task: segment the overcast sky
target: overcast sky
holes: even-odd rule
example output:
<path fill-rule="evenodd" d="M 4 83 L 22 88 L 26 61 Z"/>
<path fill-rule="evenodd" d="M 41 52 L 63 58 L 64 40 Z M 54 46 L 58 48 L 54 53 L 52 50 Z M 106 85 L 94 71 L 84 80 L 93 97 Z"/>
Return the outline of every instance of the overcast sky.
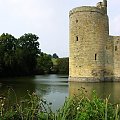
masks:
<path fill-rule="evenodd" d="M 57 53 L 59 57 L 65 57 L 69 55 L 69 10 L 73 9 L 75 7 L 88 5 L 97 5 L 95 4 L 101 0 L 0 0 L 0 34 L 4 33 L 8 33 L 11 34 L 17 38 L 24 34 L 25 33 L 33 33 L 39 36 L 40 47 L 42 51 L 47 53 L 50 54 Z M 120 35 L 120 0 L 109 0 L 108 3 L 108 12 L 110 24 L 110 34 L 113 35 Z"/>

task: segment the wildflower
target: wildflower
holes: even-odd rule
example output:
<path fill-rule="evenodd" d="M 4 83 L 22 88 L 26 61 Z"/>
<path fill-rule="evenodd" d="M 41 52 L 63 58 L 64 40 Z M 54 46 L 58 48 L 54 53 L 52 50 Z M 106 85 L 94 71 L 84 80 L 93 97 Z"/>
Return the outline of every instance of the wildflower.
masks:
<path fill-rule="evenodd" d="M 36 94 L 37 93 L 33 92 L 32 95 L 35 96 Z"/>
<path fill-rule="evenodd" d="M 81 109 L 79 108 L 81 107 L 77 107 L 77 110 Z"/>
<path fill-rule="evenodd" d="M 0 97 L 0 99 L 3 99 L 3 97 Z"/>
<path fill-rule="evenodd" d="M 117 108 L 119 108 L 119 105 L 117 103 Z"/>
<path fill-rule="evenodd" d="M 2 108 L 4 105 L 5 104 L 1 104 Z"/>

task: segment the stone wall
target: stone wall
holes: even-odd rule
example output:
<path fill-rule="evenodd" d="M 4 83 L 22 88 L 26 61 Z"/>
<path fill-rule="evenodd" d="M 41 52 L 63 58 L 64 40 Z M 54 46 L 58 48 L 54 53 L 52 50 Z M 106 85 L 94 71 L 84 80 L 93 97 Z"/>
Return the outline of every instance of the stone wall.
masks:
<path fill-rule="evenodd" d="M 120 36 L 113 36 L 114 46 L 113 44 L 114 54 L 114 75 L 116 80 L 119 80 L 120 76 Z"/>
<path fill-rule="evenodd" d="M 109 34 L 108 19 L 107 15 L 106 15 L 99 9 L 95 7 L 87 7 L 86 6 L 82 7 L 76 8 L 70 11 L 70 46 L 69 69 L 70 73 L 69 74 L 70 78 L 75 78 L 77 77 L 81 81 L 80 77 L 81 78 L 96 78 L 101 78 L 101 80 L 104 76 L 103 72 L 105 68 L 105 45 L 106 45 Z M 84 81 L 86 80 L 84 79 L 83 79 Z"/>
<path fill-rule="evenodd" d="M 103 2 L 99 2 L 96 7 L 87 6 L 79 7 L 72 9 L 69 14 L 70 20 L 69 26 L 70 44 L 69 70 L 69 77 L 70 81 L 90 82 L 111 81 L 120 81 L 120 36 L 110 36 L 109 33 L 109 23 L 107 13 L 107 1 L 103 0 Z"/>
<path fill-rule="evenodd" d="M 104 72 L 105 76 L 106 77 L 113 77 L 114 73 L 114 43 L 113 36 L 109 36 L 105 47 L 106 51 L 105 52 L 105 74 Z"/>

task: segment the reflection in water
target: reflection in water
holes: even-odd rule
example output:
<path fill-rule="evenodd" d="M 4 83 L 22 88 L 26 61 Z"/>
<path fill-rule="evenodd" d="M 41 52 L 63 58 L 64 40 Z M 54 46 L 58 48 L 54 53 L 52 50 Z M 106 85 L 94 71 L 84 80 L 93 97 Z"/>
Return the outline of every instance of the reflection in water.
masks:
<path fill-rule="evenodd" d="M 27 93 L 28 95 L 28 91 L 32 93 L 34 90 L 35 92 L 35 85 L 33 81 L 34 77 L 20 77 L 18 78 L 8 78 L 0 79 L 1 86 L 0 89 L 0 96 L 4 96 L 8 95 L 7 96 L 9 95 L 9 100 L 13 101 L 13 104 L 16 100 L 17 98 L 18 102 L 21 98 L 26 98 L 26 95 L 28 98 Z"/>
<path fill-rule="evenodd" d="M 37 94 L 38 95 L 45 99 L 49 102 L 52 102 L 52 110 L 54 111 L 56 110 L 64 104 L 65 98 L 66 97 L 68 96 L 68 85 L 69 85 L 69 95 L 72 96 L 73 94 L 77 94 L 80 88 L 83 87 L 86 89 L 88 97 L 89 96 L 91 96 L 91 91 L 95 89 L 98 95 L 103 98 L 108 97 L 108 95 L 111 95 L 110 101 L 111 100 L 112 102 L 116 102 L 120 101 L 120 93 L 119 95 L 120 89 L 120 83 L 118 82 L 100 83 L 87 83 L 69 82 L 69 84 L 68 84 L 68 80 L 67 76 L 55 75 L 36 75 L 38 76 L 26 77 L 12 78 L 8 78 L 0 79 L 0 96 L 3 95 L 3 97 L 10 87 L 11 88 L 15 91 L 15 92 L 19 101 L 20 96 L 21 97 L 25 97 L 27 93 L 27 89 L 28 90 L 31 92 L 36 92 Z M 11 94 L 11 98 L 13 99 L 15 98 L 15 94 Z"/>
<path fill-rule="evenodd" d="M 0 79 L 0 96 L 5 96 L 8 91 L 9 88 L 13 89 L 15 91 L 15 95 L 12 91 L 10 95 L 13 101 L 15 100 L 15 96 L 17 96 L 17 99 L 21 98 L 26 97 L 27 91 L 28 89 L 31 92 L 35 92 L 41 97 L 45 99 L 49 102 L 51 102 L 53 103 L 52 106 L 51 105 L 53 111 L 57 110 L 58 108 L 64 104 L 65 98 L 66 97 L 68 96 L 68 80 L 67 76 L 55 75 L 36 75 L 38 76 L 28 77 L 10 78 L 8 78 Z"/>
<path fill-rule="evenodd" d="M 36 92 L 39 96 L 43 96 L 43 98 L 44 98 L 48 101 L 52 103 L 52 107 L 51 105 L 53 111 L 54 111 L 61 107 L 64 103 L 65 99 L 68 95 L 68 78 L 67 78 L 64 76 L 53 75 L 49 75 L 47 76 L 41 76 L 42 79 L 39 79 L 39 76 L 36 76 L 35 80 L 36 84 Z"/>
<path fill-rule="evenodd" d="M 95 90 L 96 91 L 98 96 L 102 98 L 105 98 L 109 96 L 110 94 L 110 101 L 114 103 L 120 102 L 120 92 L 119 94 L 120 90 L 120 82 L 109 82 L 93 83 L 82 83 L 74 82 L 70 82 L 69 85 L 69 95 L 71 96 L 75 94 L 79 94 L 79 89 L 80 91 L 82 86 L 82 88 L 86 88 L 84 89 L 88 92 L 86 93 L 89 98 L 91 95 L 91 91 Z"/>

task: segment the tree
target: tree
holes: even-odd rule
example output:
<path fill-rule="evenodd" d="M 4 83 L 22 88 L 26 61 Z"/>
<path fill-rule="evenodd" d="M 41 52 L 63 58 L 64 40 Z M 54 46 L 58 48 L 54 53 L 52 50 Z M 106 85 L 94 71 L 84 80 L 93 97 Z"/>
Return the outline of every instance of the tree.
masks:
<path fill-rule="evenodd" d="M 28 33 L 29 34 L 25 34 L 18 39 L 18 43 L 16 53 L 18 57 L 17 58 L 19 59 L 17 59 L 19 66 L 23 73 L 24 72 L 26 74 L 33 74 L 36 67 L 37 61 L 37 57 L 39 53 L 40 55 L 39 43 L 38 41 L 39 37 L 34 34 Z"/>
<path fill-rule="evenodd" d="M 52 61 L 51 56 L 45 53 L 41 53 L 39 57 L 37 59 L 37 70 L 39 74 L 48 73 L 50 73 L 53 66 L 53 62 Z"/>
<path fill-rule="evenodd" d="M 40 53 L 38 38 L 39 37 L 34 34 L 30 34 L 32 33 L 25 34 L 18 39 L 17 39 L 13 36 L 7 33 L 3 33 L 0 37 L 0 76 L 5 75 L 11 76 L 16 75 L 25 75 L 34 74 L 35 68 L 36 70 L 37 58 Z"/>
<path fill-rule="evenodd" d="M 14 71 L 15 61 L 16 63 L 15 57 L 16 43 L 16 38 L 13 38 L 15 37 L 7 33 L 5 34 L 4 32 L 0 37 L 0 70 L 1 74 L 6 74 L 6 71 L 9 75 L 10 74 Z"/>
<path fill-rule="evenodd" d="M 69 58 L 60 58 L 57 60 L 58 72 L 58 73 L 63 74 L 69 74 Z"/>
<path fill-rule="evenodd" d="M 55 52 L 53 55 L 53 58 L 59 58 L 57 54 Z"/>

